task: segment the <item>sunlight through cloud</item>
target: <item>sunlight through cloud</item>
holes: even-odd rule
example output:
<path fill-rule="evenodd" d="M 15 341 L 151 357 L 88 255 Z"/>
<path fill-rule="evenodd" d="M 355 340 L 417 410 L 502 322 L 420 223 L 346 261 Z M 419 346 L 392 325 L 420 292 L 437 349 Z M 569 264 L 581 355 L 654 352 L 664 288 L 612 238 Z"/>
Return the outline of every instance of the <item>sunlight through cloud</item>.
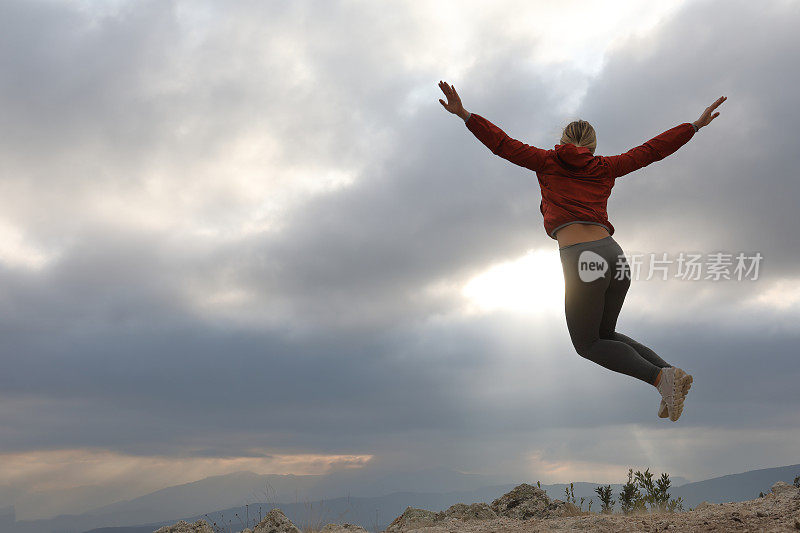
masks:
<path fill-rule="evenodd" d="M 563 312 L 564 298 L 564 285 L 563 276 L 557 250 L 531 250 L 519 259 L 494 265 L 486 271 L 469 281 L 462 289 L 462 295 L 471 303 L 467 312 L 488 312 L 503 310 L 526 314 L 550 313 L 555 314 Z"/>

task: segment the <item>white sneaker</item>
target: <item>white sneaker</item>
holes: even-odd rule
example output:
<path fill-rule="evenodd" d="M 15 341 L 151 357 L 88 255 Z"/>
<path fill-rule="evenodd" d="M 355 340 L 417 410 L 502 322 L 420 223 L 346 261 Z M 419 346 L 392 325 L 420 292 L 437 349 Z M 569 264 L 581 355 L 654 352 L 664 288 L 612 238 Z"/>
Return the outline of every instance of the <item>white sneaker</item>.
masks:
<path fill-rule="evenodd" d="M 669 417 L 667 405 L 663 398 L 661 398 L 658 413 L 658 418 L 667 418 Z M 688 392 L 688 391 L 691 386 L 692 380 L 687 380 L 684 387 L 684 397 Z"/>
<path fill-rule="evenodd" d="M 682 413 L 684 399 L 690 389 L 693 377 L 681 369 L 676 367 L 667 367 L 662 369 L 661 379 L 657 388 L 662 396 L 662 404 L 659 409 L 659 417 L 666 418 L 662 415 L 666 406 L 666 415 L 673 421 L 677 421 Z"/>

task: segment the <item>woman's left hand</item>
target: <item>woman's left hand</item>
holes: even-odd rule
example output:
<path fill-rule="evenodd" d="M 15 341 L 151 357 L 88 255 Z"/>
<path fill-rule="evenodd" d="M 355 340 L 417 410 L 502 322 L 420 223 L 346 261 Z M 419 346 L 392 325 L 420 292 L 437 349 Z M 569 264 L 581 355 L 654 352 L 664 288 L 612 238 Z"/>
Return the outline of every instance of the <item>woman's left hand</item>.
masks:
<path fill-rule="evenodd" d="M 703 127 L 709 124 L 713 119 L 717 117 L 721 113 L 717 112 L 712 114 L 713 111 L 724 102 L 727 98 L 726 96 L 722 96 L 704 110 L 702 114 L 699 119 L 694 122 L 698 129 Z"/>

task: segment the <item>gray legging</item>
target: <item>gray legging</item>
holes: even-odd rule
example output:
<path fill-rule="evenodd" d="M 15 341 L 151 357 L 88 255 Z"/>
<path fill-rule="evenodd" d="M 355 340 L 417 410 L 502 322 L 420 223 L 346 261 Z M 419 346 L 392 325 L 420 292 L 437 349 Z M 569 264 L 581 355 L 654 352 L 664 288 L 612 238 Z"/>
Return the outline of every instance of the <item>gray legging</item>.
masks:
<path fill-rule="evenodd" d="M 559 249 L 565 281 L 565 307 L 567 326 L 574 346 L 579 355 L 613 371 L 633 376 L 648 383 L 653 384 L 661 368 L 671 366 L 649 348 L 620 333 L 615 331 L 618 316 L 631 283 L 629 266 L 620 245 L 609 235 L 602 239 L 565 246 Z"/>

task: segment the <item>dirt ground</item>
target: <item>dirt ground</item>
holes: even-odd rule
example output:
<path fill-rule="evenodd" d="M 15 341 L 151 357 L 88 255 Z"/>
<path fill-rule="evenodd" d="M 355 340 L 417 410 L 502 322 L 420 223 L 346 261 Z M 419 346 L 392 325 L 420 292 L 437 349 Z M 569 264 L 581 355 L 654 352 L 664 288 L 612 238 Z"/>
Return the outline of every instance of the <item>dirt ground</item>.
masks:
<path fill-rule="evenodd" d="M 639 515 L 606 515 L 594 514 L 586 516 L 539 519 L 519 520 L 508 518 L 498 518 L 487 520 L 449 520 L 433 526 L 404 530 L 404 533 L 485 533 L 493 532 L 516 533 L 587 531 L 612 532 L 642 532 L 667 531 L 686 532 L 703 531 L 732 532 L 777 532 L 800 531 L 800 488 L 780 482 L 774 485 L 772 491 L 763 497 L 743 502 L 698 505 L 696 509 L 686 512 Z"/>

